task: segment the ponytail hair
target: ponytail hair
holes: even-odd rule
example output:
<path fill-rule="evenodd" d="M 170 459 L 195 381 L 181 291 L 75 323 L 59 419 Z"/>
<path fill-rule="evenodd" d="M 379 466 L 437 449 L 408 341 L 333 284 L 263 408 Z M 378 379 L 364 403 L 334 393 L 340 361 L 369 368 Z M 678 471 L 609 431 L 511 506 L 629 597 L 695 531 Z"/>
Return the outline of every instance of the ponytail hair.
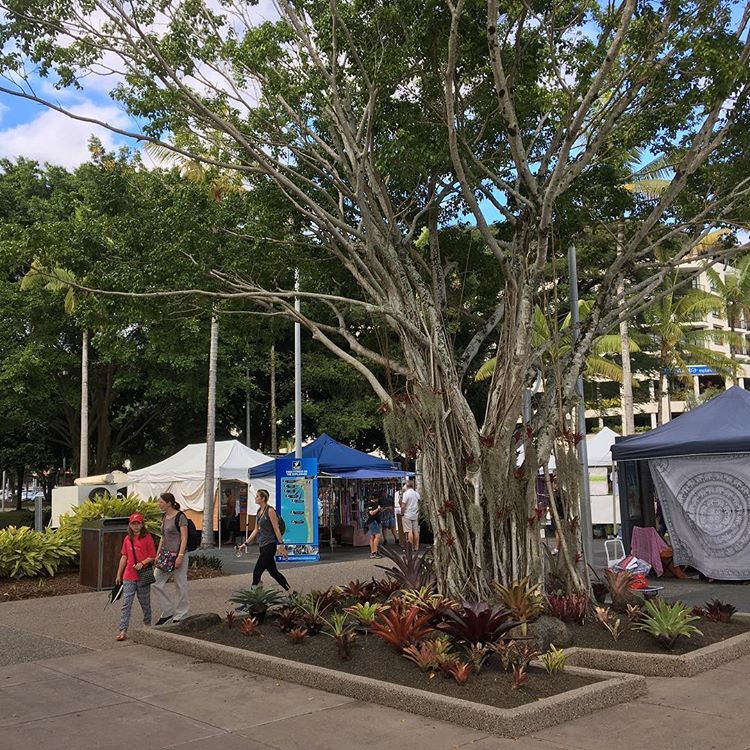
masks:
<path fill-rule="evenodd" d="M 180 510 L 180 504 L 176 500 L 173 494 L 168 492 L 160 494 L 160 499 L 167 503 L 173 508 L 178 511 Z"/>
<path fill-rule="evenodd" d="M 257 494 L 261 496 L 267 504 L 269 502 L 270 496 L 268 491 L 264 489 L 258 489 Z"/>

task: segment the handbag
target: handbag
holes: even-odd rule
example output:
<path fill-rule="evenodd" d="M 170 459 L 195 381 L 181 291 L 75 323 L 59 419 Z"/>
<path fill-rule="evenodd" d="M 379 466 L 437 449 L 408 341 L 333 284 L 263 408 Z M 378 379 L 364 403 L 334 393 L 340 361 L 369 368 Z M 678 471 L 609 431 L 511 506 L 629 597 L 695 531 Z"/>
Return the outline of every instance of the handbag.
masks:
<path fill-rule="evenodd" d="M 155 563 L 156 567 L 166 572 L 171 572 L 174 570 L 177 557 L 177 553 L 162 549 L 157 558 Z"/>
<path fill-rule="evenodd" d="M 138 588 L 150 586 L 155 582 L 155 577 L 152 565 L 142 567 L 141 571 L 136 571 L 139 577 L 138 584 Z M 130 540 L 133 553 L 134 564 L 138 563 L 137 559 L 136 552 L 133 540 L 131 536 Z"/>

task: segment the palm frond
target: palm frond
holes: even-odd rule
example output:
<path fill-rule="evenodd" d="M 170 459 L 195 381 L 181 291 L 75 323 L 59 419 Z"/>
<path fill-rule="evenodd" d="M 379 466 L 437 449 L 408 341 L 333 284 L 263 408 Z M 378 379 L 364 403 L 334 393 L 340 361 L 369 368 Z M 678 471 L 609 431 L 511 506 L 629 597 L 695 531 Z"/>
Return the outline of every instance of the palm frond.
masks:
<path fill-rule="evenodd" d="M 599 337 L 593 341 L 592 351 L 595 355 L 616 354 L 621 352 L 621 340 L 619 334 L 609 334 Z M 640 348 L 637 342 L 628 335 L 629 347 L 631 352 L 639 352 Z"/>
<path fill-rule="evenodd" d="M 665 191 L 671 183 L 669 179 L 645 178 L 636 181 L 627 183 L 622 186 L 627 190 L 632 193 L 643 196 L 650 200 L 657 200 Z"/>
<path fill-rule="evenodd" d="M 623 378 L 622 368 L 615 363 L 602 357 L 591 355 L 585 359 L 585 372 L 587 376 L 598 376 L 611 381 L 623 383 Z"/>
<path fill-rule="evenodd" d="M 480 382 L 490 378 L 493 374 L 495 370 L 498 358 L 494 357 L 485 362 L 478 370 L 475 376 L 475 382 Z"/>

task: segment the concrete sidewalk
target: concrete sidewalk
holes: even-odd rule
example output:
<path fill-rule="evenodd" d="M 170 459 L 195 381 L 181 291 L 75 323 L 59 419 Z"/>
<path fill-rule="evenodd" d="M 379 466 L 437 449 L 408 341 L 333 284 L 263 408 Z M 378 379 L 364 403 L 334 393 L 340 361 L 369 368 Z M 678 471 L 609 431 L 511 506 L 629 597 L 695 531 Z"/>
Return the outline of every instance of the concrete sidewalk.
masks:
<path fill-rule="evenodd" d="M 103 609 L 106 593 L 87 594 L 0 604 L 0 717 L 0 750 L 57 750 L 73 746 L 88 750 L 161 750 L 168 747 L 189 750 L 326 750 L 351 743 L 364 750 L 389 750 L 404 746 L 412 750 L 555 750 L 598 750 L 602 747 L 651 747 L 660 750 L 750 750 L 750 721 L 747 717 L 750 688 L 750 656 L 691 679 L 649 679 L 649 693 L 645 697 L 518 740 L 503 739 L 453 725 L 212 664 L 197 662 L 185 656 L 114 641 L 118 607 Z M 289 570 L 289 578 L 296 589 L 317 588 L 358 577 L 363 580 L 375 572 L 373 561 L 367 559 Z M 246 576 L 190 582 L 191 611 L 225 611 L 229 594 L 248 583 Z"/>

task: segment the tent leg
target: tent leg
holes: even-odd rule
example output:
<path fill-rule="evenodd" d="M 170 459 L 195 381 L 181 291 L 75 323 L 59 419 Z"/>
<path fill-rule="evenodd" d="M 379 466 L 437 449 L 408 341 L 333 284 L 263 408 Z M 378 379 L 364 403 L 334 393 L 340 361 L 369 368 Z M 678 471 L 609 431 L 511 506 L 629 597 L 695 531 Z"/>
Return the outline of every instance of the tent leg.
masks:
<path fill-rule="evenodd" d="M 218 491 L 218 511 L 217 515 L 218 519 L 218 549 L 220 550 L 222 546 L 222 510 L 221 506 L 222 498 L 222 483 L 220 478 L 217 483 Z"/>

